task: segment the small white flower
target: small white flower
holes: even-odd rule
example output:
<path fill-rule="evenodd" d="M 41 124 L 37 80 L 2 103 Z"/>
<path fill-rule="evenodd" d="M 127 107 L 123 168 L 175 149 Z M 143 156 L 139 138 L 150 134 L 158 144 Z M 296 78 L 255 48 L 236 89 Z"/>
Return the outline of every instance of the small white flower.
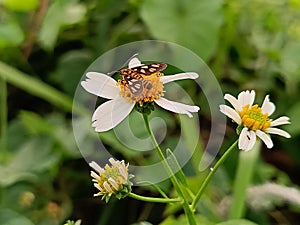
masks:
<path fill-rule="evenodd" d="M 93 161 L 89 164 L 92 168 L 91 175 L 94 186 L 100 191 L 93 196 L 103 196 L 107 203 L 113 194 L 119 199 L 127 196 L 127 194 L 131 191 L 131 187 L 132 183 L 129 180 L 134 176 L 128 173 L 128 168 L 129 164 L 125 164 L 124 160 L 121 161 L 110 158 L 109 161 L 111 165 L 106 164 L 104 168 L 100 167 L 97 163 Z"/>
<path fill-rule="evenodd" d="M 95 129 L 96 132 L 102 132 L 110 130 L 116 126 L 127 117 L 134 107 L 136 103 L 143 105 L 143 103 L 154 102 L 161 107 L 170 111 L 181 114 L 185 114 L 192 118 L 192 112 L 199 112 L 199 106 L 188 105 L 168 100 L 162 97 L 164 92 L 163 89 L 163 84 L 178 80 L 187 79 L 196 79 L 199 75 L 193 72 L 183 73 L 173 75 L 165 76 L 161 73 L 157 72 L 149 76 L 143 76 L 144 80 L 149 83 L 148 88 L 145 88 L 142 94 L 138 96 L 134 95 L 124 83 L 124 79 L 117 82 L 112 78 L 103 73 L 93 72 L 88 72 L 86 75 L 87 79 L 81 82 L 82 87 L 88 92 L 103 98 L 110 99 L 110 100 L 100 105 L 95 111 L 92 117 L 92 125 Z M 133 58 L 129 63 L 129 68 L 140 66 L 143 64 L 136 58 Z"/>
<path fill-rule="evenodd" d="M 239 149 L 247 151 L 252 149 L 256 141 L 257 137 L 261 139 L 265 143 L 268 148 L 273 148 L 273 143 L 269 134 L 275 134 L 280 135 L 287 138 L 291 138 L 290 134 L 285 131 L 278 128 L 273 128 L 276 126 L 290 123 L 289 117 L 285 116 L 280 117 L 274 120 L 270 119 L 269 117 L 275 110 L 275 105 L 269 100 L 269 96 L 266 95 L 262 105 L 260 108 L 257 104 L 253 105 L 255 97 L 255 93 L 253 89 L 250 93 L 248 90 L 240 93 L 237 99 L 233 96 L 229 94 L 225 94 L 224 99 L 230 102 L 233 108 L 226 105 L 220 105 L 220 111 L 242 127 L 238 143 Z"/>

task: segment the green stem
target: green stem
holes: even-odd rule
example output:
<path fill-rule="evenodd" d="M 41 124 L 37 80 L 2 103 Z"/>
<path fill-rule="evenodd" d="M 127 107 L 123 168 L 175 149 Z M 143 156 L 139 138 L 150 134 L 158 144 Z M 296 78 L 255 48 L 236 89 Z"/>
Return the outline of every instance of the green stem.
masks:
<path fill-rule="evenodd" d="M 154 147 L 166 170 L 169 174 L 170 175 L 170 179 L 176 191 L 180 197 L 183 201 L 182 205 L 190 225 L 197 225 L 195 217 L 194 212 L 190 206 L 188 200 L 183 193 L 183 191 L 182 191 L 179 183 L 174 175 L 172 170 L 168 164 L 166 159 L 163 153 L 158 144 L 150 126 L 148 115 L 143 114 L 143 116 L 147 130 L 150 136 L 153 143 Z"/>
<path fill-rule="evenodd" d="M 0 91 L 1 89 L 0 96 L 0 130 L 0 150 L 5 151 L 6 151 L 6 138 L 7 120 L 7 84 L 5 79 L 1 79 L 0 77 Z"/>
<path fill-rule="evenodd" d="M 180 202 L 183 200 L 180 198 L 163 198 L 147 197 L 135 194 L 131 192 L 131 193 L 128 194 L 128 196 L 138 200 L 150 202 L 163 203 L 173 203 Z"/>
<path fill-rule="evenodd" d="M 164 193 L 162 189 L 156 185 L 152 183 L 144 181 L 140 182 L 137 183 L 139 184 L 147 184 L 151 186 L 159 192 L 162 196 L 162 197 L 167 198 L 169 197 Z"/>
<path fill-rule="evenodd" d="M 251 181 L 254 170 L 255 165 L 257 161 L 259 155 L 261 143 L 260 141 L 257 141 L 252 150 L 247 152 L 243 151 L 239 152 L 239 157 L 238 166 L 236 174 L 234 181 L 233 193 L 232 200 L 232 204 L 229 216 L 230 219 L 238 219 L 243 217 L 245 211 L 246 205 L 246 196 L 247 188 L 249 185 Z"/>
<path fill-rule="evenodd" d="M 157 154 L 158 154 L 159 158 L 164 161 L 163 163 L 166 164 L 166 167 L 170 167 L 165 163 L 166 162 L 165 159 L 166 161 L 164 154 L 163 155 L 162 151 L 159 146 L 153 133 L 151 128 L 150 127 L 149 119 L 147 115 L 143 114 L 144 119 L 148 133 L 149 133 L 151 139 Z M 168 168 L 169 171 L 167 172 L 171 173 L 172 176 L 173 174 L 173 173 L 171 169 L 172 168 Z"/>
<path fill-rule="evenodd" d="M 228 157 L 230 154 L 235 148 L 238 142 L 238 140 L 236 140 L 226 151 L 211 170 L 207 177 L 205 179 L 196 195 L 196 196 L 191 206 L 192 210 L 195 210 L 198 202 L 208 184 L 216 172 L 217 170 L 224 162 Z"/>

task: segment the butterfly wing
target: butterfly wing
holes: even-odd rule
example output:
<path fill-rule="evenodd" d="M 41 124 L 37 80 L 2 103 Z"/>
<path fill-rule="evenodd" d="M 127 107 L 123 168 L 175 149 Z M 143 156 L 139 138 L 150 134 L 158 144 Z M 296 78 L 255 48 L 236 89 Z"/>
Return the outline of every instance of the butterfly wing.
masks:
<path fill-rule="evenodd" d="M 143 79 L 141 75 L 137 74 L 134 75 L 134 76 L 131 74 L 125 74 L 127 75 L 123 75 L 124 79 L 126 82 L 127 86 L 133 95 L 138 96 L 143 92 Z"/>
<path fill-rule="evenodd" d="M 167 66 L 167 64 L 161 63 L 155 63 L 151 64 L 143 65 L 131 68 L 123 69 L 120 72 L 121 76 L 122 75 L 127 86 L 133 95 L 138 96 L 143 93 L 144 87 L 144 85 L 147 89 L 151 89 L 152 87 L 151 83 L 145 83 L 142 75 L 146 75 L 147 76 L 157 72 L 160 71 L 164 70 Z"/>
<path fill-rule="evenodd" d="M 167 64 L 163 63 L 155 63 L 151 64 L 143 65 L 140 66 L 131 68 L 131 70 L 139 74 L 148 75 L 150 75 L 159 71 L 160 71 L 164 70 L 167 66 Z"/>

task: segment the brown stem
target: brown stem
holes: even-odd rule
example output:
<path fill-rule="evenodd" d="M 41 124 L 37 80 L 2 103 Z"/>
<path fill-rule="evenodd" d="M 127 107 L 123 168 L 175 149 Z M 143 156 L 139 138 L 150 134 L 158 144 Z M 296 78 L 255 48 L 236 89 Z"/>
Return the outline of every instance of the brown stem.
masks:
<path fill-rule="evenodd" d="M 31 21 L 31 25 L 30 25 L 28 33 L 26 38 L 22 46 L 22 50 L 23 56 L 27 59 L 29 56 L 32 50 L 33 46 L 35 42 L 42 23 L 47 11 L 49 3 L 49 0 L 40 0 L 40 4 L 36 11 L 35 12 Z"/>

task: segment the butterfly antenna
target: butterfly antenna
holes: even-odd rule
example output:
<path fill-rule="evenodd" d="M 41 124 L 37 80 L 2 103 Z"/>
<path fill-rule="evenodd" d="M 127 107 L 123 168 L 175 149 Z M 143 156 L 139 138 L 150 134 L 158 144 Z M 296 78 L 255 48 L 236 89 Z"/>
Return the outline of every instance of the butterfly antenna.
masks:
<path fill-rule="evenodd" d="M 139 54 L 137 53 L 136 53 L 130 57 L 123 65 L 122 68 L 128 65 L 131 60 Z M 111 76 L 120 71 L 118 70 L 114 70 L 112 71 L 107 73 L 108 76 Z"/>
<path fill-rule="evenodd" d="M 136 53 L 130 57 L 123 65 L 123 67 L 127 66 L 131 60 L 137 56 L 138 56 L 138 53 Z"/>
<path fill-rule="evenodd" d="M 113 71 L 107 73 L 108 76 L 112 76 L 116 73 L 120 71 L 116 70 L 113 70 Z"/>

